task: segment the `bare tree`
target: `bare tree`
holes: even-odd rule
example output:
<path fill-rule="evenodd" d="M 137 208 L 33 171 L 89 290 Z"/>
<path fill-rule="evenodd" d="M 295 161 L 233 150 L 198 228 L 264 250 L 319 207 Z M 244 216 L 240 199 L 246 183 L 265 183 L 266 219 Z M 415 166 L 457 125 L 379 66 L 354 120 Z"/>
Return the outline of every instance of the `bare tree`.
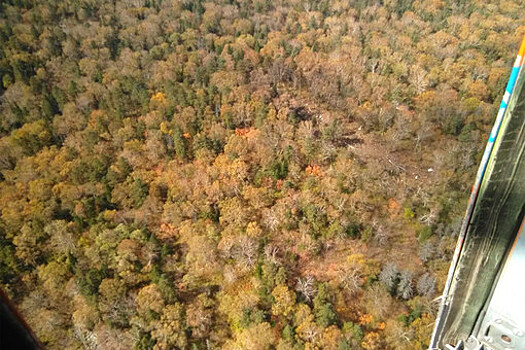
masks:
<path fill-rule="evenodd" d="M 341 287 L 345 290 L 351 295 L 356 294 L 360 289 L 363 283 L 362 273 L 359 268 L 353 267 L 348 268 L 344 268 L 339 270 L 339 278 Z"/>
<path fill-rule="evenodd" d="M 44 231 L 50 236 L 49 243 L 50 248 L 55 252 L 66 255 L 74 253 L 77 249 L 74 235 L 71 233 L 66 221 L 62 220 L 56 220 L 45 226 Z"/>
<path fill-rule="evenodd" d="M 278 254 L 279 250 L 280 249 L 276 246 L 272 244 L 269 244 L 265 246 L 264 250 L 264 254 L 267 260 L 275 264 L 278 264 L 279 262 L 277 254 Z"/>
<path fill-rule="evenodd" d="M 436 228 L 436 233 L 441 236 L 448 236 L 455 237 L 458 235 L 462 222 L 462 217 L 458 217 L 449 224 L 443 223 L 439 223 Z"/>
<path fill-rule="evenodd" d="M 436 251 L 435 247 L 435 243 L 431 241 L 427 241 L 425 242 L 419 246 L 418 255 L 420 259 L 424 262 L 426 262 L 433 257 L 434 257 Z"/>
<path fill-rule="evenodd" d="M 307 301 L 311 301 L 312 297 L 317 293 L 316 282 L 315 278 L 311 275 L 307 275 L 304 279 L 302 278 L 298 278 L 298 281 L 296 286 L 296 290 L 302 294 L 305 298 Z"/>
<path fill-rule="evenodd" d="M 365 303 L 367 312 L 379 318 L 384 318 L 389 315 L 393 305 L 392 303 L 393 299 L 391 296 L 384 288 L 377 284 L 374 284 L 370 288 L 365 289 Z"/>
<path fill-rule="evenodd" d="M 388 245 L 389 241 L 389 235 L 387 230 L 382 226 L 379 225 L 375 227 L 374 241 L 381 247 L 385 247 Z"/>
<path fill-rule="evenodd" d="M 420 222 L 421 222 L 427 225 L 432 225 L 437 221 L 438 217 L 438 210 L 434 208 L 431 208 L 429 212 L 429 213 L 423 215 L 419 218 Z"/>
<path fill-rule="evenodd" d="M 398 276 L 399 272 L 396 264 L 392 263 L 387 263 L 383 268 L 379 276 L 379 280 L 384 284 L 389 291 L 394 291 L 397 283 L 398 283 Z"/>
<path fill-rule="evenodd" d="M 82 344 L 84 349 L 91 350 L 98 350 L 99 348 L 97 339 L 96 334 L 88 330 L 82 329 L 81 327 L 75 326 L 74 325 L 73 332 L 75 338 L 79 340 Z"/>
<path fill-rule="evenodd" d="M 429 273 L 426 273 L 421 276 L 420 277 L 417 282 L 417 291 L 420 295 L 429 297 L 433 295 L 435 291 L 435 285 L 436 281 L 434 276 L 433 278 Z"/>
<path fill-rule="evenodd" d="M 272 231 L 276 230 L 278 226 L 280 223 L 280 219 L 278 213 L 272 207 L 271 209 L 267 209 L 263 211 L 263 217 L 264 223 L 268 229 Z"/>
<path fill-rule="evenodd" d="M 144 257 L 147 262 L 147 266 L 151 265 L 151 264 L 159 259 L 161 251 L 160 252 L 160 247 L 152 242 L 147 242 L 142 248 L 141 253 L 142 251 L 142 256 Z"/>
<path fill-rule="evenodd" d="M 413 291 L 412 274 L 410 271 L 402 271 L 400 274 L 400 278 L 399 283 L 397 288 L 397 292 L 398 296 L 406 300 L 410 299 L 413 295 Z"/>
<path fill-rule="evenodd" d="M 427 72 L 425 70 L 418 66 L 412 66 L 410 70 L 409 81 L 411 85 L 415 88 L 417 94 L 420 94 L 426 90 L 426 89 L 429 85 L 429 81 Z"/>
<path fill-rule="evenodd" d="M 279 58 L 275 59 L 273 64 L 270 70 L 270 76 L 273 83 L 276 84 L 284 81 L 289 80 L 292 72 L 283 58 L 279 57 Z"/>
<path fill-rule="evenodd" d="M 254 266 L 257 259 L 257 245 L 256 241 L 249 237 L 245 236 L 240 236 L 233 248 L 233 255 L 240 264 L 245 268 L 249 268 Z"/>

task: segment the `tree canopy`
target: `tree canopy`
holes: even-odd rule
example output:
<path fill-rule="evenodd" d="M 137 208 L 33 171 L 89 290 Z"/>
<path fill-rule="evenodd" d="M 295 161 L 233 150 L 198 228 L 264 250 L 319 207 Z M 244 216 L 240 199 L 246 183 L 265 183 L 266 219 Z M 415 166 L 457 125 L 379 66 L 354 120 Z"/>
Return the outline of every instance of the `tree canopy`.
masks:
<path fill-rule="evenodd" d="M 426 349 L 436 310 L 433 300 L 442 289 L 469 190 L 519 43 L 524 33 L 522 3 L 517 0 L 488 1 L 446 0 L 252 0 L 122 0 L 5 0 L 0 5 L 0 286 L 10 295 L 47 349 L 64 349 Z"/>

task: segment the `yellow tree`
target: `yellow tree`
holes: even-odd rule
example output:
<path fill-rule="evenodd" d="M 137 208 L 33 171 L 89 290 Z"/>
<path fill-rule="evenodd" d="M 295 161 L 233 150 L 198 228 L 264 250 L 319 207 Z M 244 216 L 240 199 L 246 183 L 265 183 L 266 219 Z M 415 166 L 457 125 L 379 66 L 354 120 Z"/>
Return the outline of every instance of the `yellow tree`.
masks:
<path fill-rule="evenodd" d="M 278 285 L 273 289 L 272 294 L 274 301 L 272 305 L 272 314 L 278 316 L 282 316 L 287 317 L 292 311 L 295 305 L 296 297 L 295 293 L 289 289 L 287 285 Z"/>

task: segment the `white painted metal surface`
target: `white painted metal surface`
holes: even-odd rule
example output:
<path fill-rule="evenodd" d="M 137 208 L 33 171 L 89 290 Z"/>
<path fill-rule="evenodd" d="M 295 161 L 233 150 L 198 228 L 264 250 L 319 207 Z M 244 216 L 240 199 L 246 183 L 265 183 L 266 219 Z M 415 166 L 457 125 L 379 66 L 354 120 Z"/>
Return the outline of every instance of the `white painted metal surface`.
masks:
<path fill-rule="evenodd" d="M 525 350 L 525 242 L 524 223 L 522 223 L 517 237 L 504 265 L 496 286 L 487 308 L 477 338 L 488 345 L 495 350 L 503 350 L 512 349 Z"/>

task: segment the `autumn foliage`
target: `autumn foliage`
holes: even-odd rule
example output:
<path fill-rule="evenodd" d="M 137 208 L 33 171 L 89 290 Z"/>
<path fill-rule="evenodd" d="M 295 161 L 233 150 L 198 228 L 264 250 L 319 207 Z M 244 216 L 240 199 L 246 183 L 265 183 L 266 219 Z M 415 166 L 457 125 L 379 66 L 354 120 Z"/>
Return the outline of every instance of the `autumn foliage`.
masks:
<path fill-rule="evenodd" d="M 51 349 L 420 349 L 426 348 L 436 311 L 435 299 L 443 287 L 458 228 L 482 149 L 496 112 L 519 40 L 525 32 L 520 1 L 290 0 L 279 1 L 59 0 L 6 0 L 0 6 L 0 286 L 9 294 L 46 348 Z"/>

